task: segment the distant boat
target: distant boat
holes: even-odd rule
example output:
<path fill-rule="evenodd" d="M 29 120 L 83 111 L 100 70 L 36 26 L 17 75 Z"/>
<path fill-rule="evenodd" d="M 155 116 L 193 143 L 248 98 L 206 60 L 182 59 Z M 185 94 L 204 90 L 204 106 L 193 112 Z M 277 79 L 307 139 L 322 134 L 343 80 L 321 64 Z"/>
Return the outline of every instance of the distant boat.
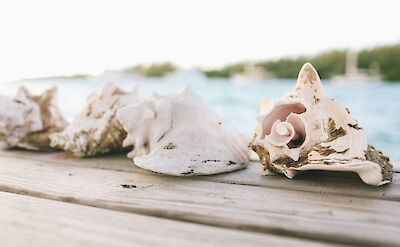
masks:
<path fill-rule="evenodd" d="M 145 77 L 135 72 L 127 71 L 117 71 L 119 70 L 114 71 L 108 70 L 98 75 L 90 77 L 90 81 L 106 83 L 107 82 L 122 82 L 139 81 L 144 79 Z"/>
<path fill-rule="evenodd" d="M 231 79 L 234 84 L 246 84 L 258 82 L 268 80 L 266 79 L 271 79 L 271 76 L 266 72 L 264 68 L 250 64 L 244 65 L 244 69 L 242 73 L 238 73 L 233 75 Z"/>
<path fill-rule="evenodd" d="M 344 75 L 333 76 L 331 81 L 335 84 L 362 84 L 381 83 L 381 77 L 379 73 L 379 69 L 372 70 L 368 70 L 358 69 L 358 53 L 354 51 L 348 50 L 346 58 L 346 70 Z"/>
<path fill-rule="evenodd" d="M 206 76 L 200 70 L 196 69 L 191 69 L 187 70 L 177 70 L 165 76 L 165 80 L 177 81 L 190 82 L 201 82 L 205 80 L 206 78 Z"/>

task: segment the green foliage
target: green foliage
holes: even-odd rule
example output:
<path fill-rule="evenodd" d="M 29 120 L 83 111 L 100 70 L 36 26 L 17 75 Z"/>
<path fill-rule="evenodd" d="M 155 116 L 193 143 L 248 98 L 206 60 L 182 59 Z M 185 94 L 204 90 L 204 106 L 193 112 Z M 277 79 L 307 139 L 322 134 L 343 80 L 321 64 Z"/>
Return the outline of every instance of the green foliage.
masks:
<path fill-rule="evenodd" d="M 203 73 L 208 77 L 212 77 L 210 78 L 216 77 L 225 78 L 233 76 L 234 74 L 243 72 L 244 68 L 244 64 L 242 63 L 238 64 L 228 65 L 220 69 L 210 70 L 204 70 Z"/>
<path fill-rule="evenodd" d="M 299 70 L 304 63 L 310 62 L 316 67 L 321 78 L 329 78 L 334 75 L 343 74 L 345 71 L 345 63 L 346 51 L 333 51 L 325 53 L 312 57 L 301 57 L 293 59 L 286 58 L 275 61 L 269 61 L 256 64 L 263 67 L 269 72 L 273 73 L 275 77 L 280 78 L 297 78 Z"/>
<path fill-rule="evenodd" d="M 125 71 L 132 71 L 143 75 L 149 77 L 161 77 L 166 75 L 176 70 L 176 66 L 171 63 L 167 62 L 165 63 L 153 63 L 149 65 L 137 65 L 131 68 L 129 68 Z"/>
<path fill-rule="evenodd" d="M 364 50 L 359 53 L 359 59 L 358 64 L 360 68 L 370 69 L 373 68 L 378 68 L 383 77 L 384 80 L 391 81 L 400 81 L 400 44 L 397 45 L 378 47 L 371 49 Z"/>
<path fill-rule="evenodd" d="M 326 53 L 312 57 L 284 58 L 278 60 L 272 61 L 268 61 L 260 62 L 255 64 L 256 66 L 261 67 L 278 78 L 296 78 L 298 74 L 299 70 L 303 64 L 307 62 L 311 62 L 318 70 L 322 78 L 330 78 L 332 75 L 343 74 L 345 70 L 345 61 L 346 51 L 332 51 L 327 53 Z M 236 73 L 242 72 L 244 67 L 243 63 L 239 64 L 231 65 L 226 66 L 221 69 L 202 71 L 209 77 L 230 77 Z"/>
<path fill-rule="evenodd" d="M 346 55 L 346 50 L 335 50 L 315 55 L 317 56 L 290 58 L 283 58 L 278 60 L 258 62 L 255 65 L 262 67 L 277 78 L 296 78 L 302 65 L 307 62 L 311 62 L 316 68 L 322 79 L 328 79 L 336 75 L 340 75 L 345 73 Z M 358 61 L 358 67 L 362 69 L 372 69 L 379 70 L 384 80 L 393 81 L 400 81 L 400 43 L 399 45 L 385 46 L 368 49 L 359 52 Z M 237 73 L 242 72 L 244 67 L 244 62 L 232 65 L 228 65 L 220 69 L 202 71 L 209 77 L 230 77 Z"/>
<path fill-rule="evenodd" d="M 280 59 L 276 61 L 270 61 L 258 63 L 257 65 L 264 68 L 267 71 L 273 74 L 275 77 L 280 78 L 296 78 L 301 67 L 307 60 L 307 59 L 300 57 L 301 58 L 292 59 L 286 58 Z"/>
<path fill-rule="evenodd" d="M 321 54 L 311 58 L 309 60 L 317 70 L 319 74 L 322 79 L 328 79 L 335 75 L 340 75 L 345 73 L 346 53 L 346 51 L 342 50 L 344 51 L 333 51 Z"/>

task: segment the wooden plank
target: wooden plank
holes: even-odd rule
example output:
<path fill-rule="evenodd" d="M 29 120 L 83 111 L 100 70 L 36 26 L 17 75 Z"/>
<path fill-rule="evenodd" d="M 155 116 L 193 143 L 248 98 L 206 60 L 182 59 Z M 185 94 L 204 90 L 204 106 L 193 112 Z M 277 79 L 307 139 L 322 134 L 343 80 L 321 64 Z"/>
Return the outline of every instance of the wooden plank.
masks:
<path fill-rule="evenodd" d="M 386 200 L 400 201 L 400 174 L 395 173 L 393 182 L 390 184 L 378 187 L 368 185 L 361 181 L 357 174 L 348 172 L 311 171 L 308 171 L 297 175 L 295 178 L 291 179 L 286 178 L 283 174 L 271 174 L 267 176 L 261 176 L 259 170 L 260 168 L 258 164 L 251 163 L 248 168 L 236 173 L 229 173 L 223 174 L 213 177 L 206 178 L 207 180 L 236 184 L 260 186 L 264 187 L 318 193 L 336 195 L 344 195 L 353 197 Z"/>
<path fill-rule="evenodd" d="M 278 175 L 260 176 L 260 167 L 258 163 L 252 162 L 247 169 L 235 172 L 218 175 L 210 176 L 195 177 L 194 179 L 224 183 L 259 186 L 271 188 L 277 188 L 289 190 L 314 192 L 326 194 L 345 195 L 354 197 L 369 198 L 400 201 L 400 175 L 396 173 L 394 182 L 390 185 L 378 187 L 370 186 L 363 183 L 355 173 L 310 171 L 302 174 L 291 180 L 288 179 L 282 175 Z M 36 152 L 22 151 L 9 151 L 0 153 L 1 157 L 10 157 L 18 159 L 26 159 L 50 162 L 60 164 L 65 164 L 73 166 L 87 167 L 129 172 L 148 175 L 152 173 L 136 167 L 130 159 L 125 158 L 124 154 L 109 155 L 97 158 L 80 159 L 74 158 L 63 152 L 46 153 L 46 154 Z"/>
<path fill-rule="evenodd" d="M 58 164 L 49 164 L 44 162 L 4 158 L 0 159 L 0 189 L 4 191 L 30 195 L 38 197 L 70 202 L 127 212 L 131 212 L 160 217 L 237 229 L 244 229 L 257 232 L 278 234 L 345 244 L 378 245 L 394 246 L 398 244 L 400 233 L 400 222 L 399 202 L 367 199 L 333 195 L 276 189 L 262 187 L 237 185 L 163 176 L 123 172 Z"/>
<path fill-rule="evenodd" d="M 153 217 L 96 208 L 13 194 L 0 192 L 0 237 L 2 246 L 139 246 L 266 246 L 323 246 L 332 246 L 324 243 L 271 235 L 234 230 L 157 218 Z"/>
<path fill-rule="evenodd" d="M 121 162 L 125 161 L 121 167 L 125 171 L 129 170 L 131 160 L 127 159 L 125 152 L 109 154 L 104 155 L 90 158 L 76 158 L 64 152 L 58 151 L 54 152 L 50 152 L 42 153 L 44 152 L 33 151 L 18 149 L 13 149 L 9 150 L 0 150 L 0 156 L 7 157 L 24 158 L 24 157 L 36 160 L 43 160 L 41 161 L 48 160 L 54 162 L 63 162 L 66 160 L 72 162 L 82 162 L 86 163 L 91 166 L 92 160 L 99 160 L 99 159 L 113 162 L 114 161 Z M 400 161 L 395 161 L 391 160 L 395 172 L 400 173 Z M 251 162 L 258 164 L 258 160 L 252 158 Z M 113 169 L 118 169 L 118 167 L 107 167 Z M 103 168 L 102 164 L 97 168 Z"/>
<path fill-rule="evenodd" d="M 12 149 L 10 150 L 0 150 L 0 157 L 12 158 L 26 160 L 41 161 L 48 162 L 56 164 L 64 164 L 87 167 L 120 171 L 134 172 L 140 170 L 135 166 L 133 165 L 133 161 L 127 158 L 125 153 L 118 153 L 103 155 L 95 157 L 85 158 L 77 158 L 72 156 L 67 153 L 63 152 L 44 152 L 32 151 L 17 149 Z"/>

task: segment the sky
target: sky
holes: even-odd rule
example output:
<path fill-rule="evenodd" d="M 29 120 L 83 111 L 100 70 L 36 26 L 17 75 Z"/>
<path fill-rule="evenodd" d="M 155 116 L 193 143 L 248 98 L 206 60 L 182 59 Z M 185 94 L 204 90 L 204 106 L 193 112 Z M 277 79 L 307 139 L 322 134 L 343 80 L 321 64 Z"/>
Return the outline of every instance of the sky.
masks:
<path fill-rule="evenodd" d="M 238 61 L 272 59 L 284 56 L 310 55 L 336 48 L 347 48 L 356 49 L 400 42 L 400 1 L 393 0 L 366 1 L 348 0 L 323 1 L 303 0 L 299 1 L 279 0 L 272 1 L 244 0 L 201 0 L 197 1 L 185 0 L 159 0 L 128 1 L 116 0 L 105 1 L 75 0 L 41 0 L 29 1 L 14 0 L 0 2 L 0 81 L 46 76 L 69 75 L 83 73 L 98 74 L 105 70 L 120 69 L 139 63 L 171 61 L 183 68 L 201 67 L 210 68 Z"/>

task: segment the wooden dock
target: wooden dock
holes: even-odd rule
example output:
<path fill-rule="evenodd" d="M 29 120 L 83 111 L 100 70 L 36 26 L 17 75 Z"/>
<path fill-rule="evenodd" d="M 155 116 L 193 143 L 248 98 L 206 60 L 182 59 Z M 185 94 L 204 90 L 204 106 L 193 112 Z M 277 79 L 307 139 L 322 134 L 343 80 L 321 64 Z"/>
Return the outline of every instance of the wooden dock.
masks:
<path fill-rule="evenodd" d="M 259 174 L 259 165 L 254 161 L 247 169 L 231 173 L 212 176 L 180 178 L 155 174 L 136 167 L 123 154 L 87 159 L 75 159 L 62 152 L 44 153 L 21 151 L 0 151 L 0 246 L 210 246 L 336 246 L 349 245 L 372 246 L 400 246 L 400 181 L 398 172 L 392 184 L 378 188 L 363 184 L 354 173 L 309 172 L 290 180 L 280 175 L 264 177 Z"/>

